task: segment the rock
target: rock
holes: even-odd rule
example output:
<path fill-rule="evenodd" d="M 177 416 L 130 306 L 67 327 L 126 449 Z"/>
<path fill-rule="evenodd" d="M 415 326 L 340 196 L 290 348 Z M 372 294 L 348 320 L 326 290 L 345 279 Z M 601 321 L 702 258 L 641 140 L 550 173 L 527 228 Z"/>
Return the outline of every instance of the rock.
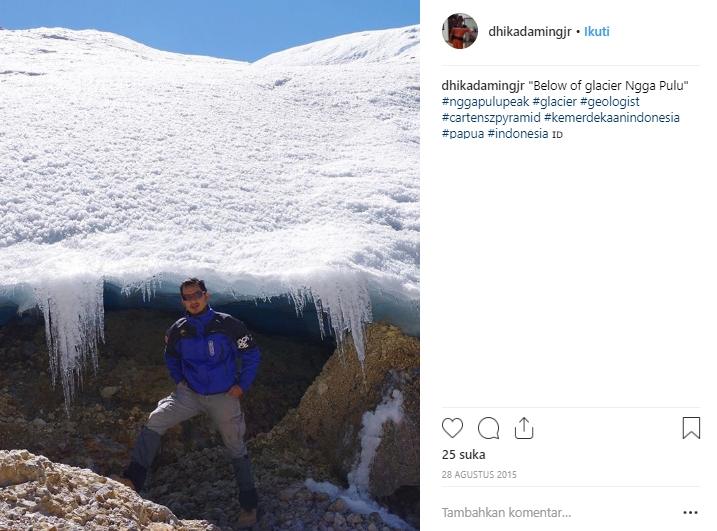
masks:
<path fill-rule="evenodd" d="M 343 515 L 339 513 L 335 513 L 334 521 L 334 525 L 339 528 L 344 527 L 346 524 L 346 520 L 344 516 Z"/>
<path fill-rule="evenodd" d="M 396 389 L 400 389 L 403 397 L 404 418 L 399 424 L 389 423 L 384 423 L 382 439 L 374 457 L 370 475 L 370 493 L 377 498 L 385 498 L 391 496 L 403 487 L 418 487 L 420 483 L 420 456 L 417 442 L 420 437 L 419 417 L 411 412 L 419 411 L 419 376 L 418 371 L 407 371 L 397 375 L 391 383 Z"/>
<path fill-rule="evenodd" d="M 367 531 L 378 531 L 378 530 L 377 526 L 373 523 L 369 523 L 369 524 L 367 527 Z"/>
<path fill-rule="evenodd" d="M 382 521 L 380 514 L 377 512 L 371 512 L 368 517 L 371 522 L 376 525 L 376 526 L 381 525 Z"/>
<path fill-rule="evenodd" d="M 100 502 L 104 502 L 114 497 L 114 489 L 110 486 L 106 486 L 99 489 L 95 494 L 95 498 Z"/>
<path fill-rule="evenodd" d="M 43 456 L 37 456 L 23 450 L 0 450 L 0 522 L 0 529 L 79 529 L 77 525 L 94 529 L 141 529 L 192 531 L 216 531 L 217 527 L 206 521 L 186 522 L 177 518 L 168 508 L 143 499 L 135 492 L 90 471 L 52 462 Z"/>
<path fill-rule="evenodd" d="M 346 502 L 341 498 L 339 498 L 333 502 L 329 507 L 328 509 L 335 512 L 340 513 L 341 513 L 345 512 L 348 508 L 348 506 Z"/>
<path fill-rule="evenodd" d="M 281 490 L 278 495 L 279 499 L 283 501 L 289 501 L 296 496 L 299 489 L 298 487 L 290 487 Z"/>
<path fill-rule="evenodd" d="M 329 499 L 329 495 L 323 492 L 315 492 L 314 495 L 314 499 L 318 502 L 323 502 Z"/>
<path fill-rule="evenodd" d="M 360 434 L 364 412 L 373 411 L 390 392 L 397 390 L 403 395 L 403 421 L 398 425 L 388 422 L 384 424 L 384 434 L 370 471 L 370 493 L 376 497 L 388 497 L 402 487 L 418 487 L 420 479 L 419 468 L 420 409 L 419 404 L 420 381 L 419 339 L 404 335 L 397 327 L 382 323 L 374 323 L 367 326 L 365 337 L 365 361 L 362 369 L 350 338 L 346 340 L 342 350 L 338 349 L 325 364 L 321 373 L 307 390 L 297 408 L 289 412 L 279 425 L 272 430 L 274 444 L 287 446 L 294 455 L 305 449 L 312 450 L 312 462 L 323 462 L 328 470 L 339 472 L 344 481 L 356 463 L 360 450 Z"/>
<path fill-rule="evenodd" d="M 36 418 L 32 421 L 32 425 L 36 427 L 37 428 L 41 428 L 47 425 L 47 422 L 40 418 Z"/>

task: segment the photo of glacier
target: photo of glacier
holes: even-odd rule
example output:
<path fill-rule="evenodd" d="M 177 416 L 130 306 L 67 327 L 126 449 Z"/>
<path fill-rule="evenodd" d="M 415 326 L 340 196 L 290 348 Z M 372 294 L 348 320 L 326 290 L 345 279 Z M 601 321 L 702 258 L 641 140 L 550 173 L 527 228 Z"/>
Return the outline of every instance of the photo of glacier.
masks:
<path fill-rule="evenodd" d="M 0 30 L 0 472 L 18 460 L 49 459 L 108 475 L 127 459 L 130 445 L 153 401 L 170 391 L 161 356 L 162 329 L 179 316 L 178 285 L 189 276 L 205 279 L 215 307 L 240 308 L 237 315 L 259 330 L 278 334 L 264 341 L 267 367 L 284 367 L 305 379 L 271 411 L 258 397 L 276 397 L 287 384 L 260 379 L 246 405 L 259 483 L 267 501 L 261 529 L 353 528 L 358 529 L 409 529 L 418 527 L 418 347 L 420 303 L 419 224 L 419 26 L 347 34 L 281 51 L 250 62 L 162 51 L 110 32 L 56 28 Z M 197 482 L 181 487 L 170 467 L 160 468 L 145 497 L 170 508 L 152 521 L 170 523 L 178 529 L 231 529 L 233 501 L 217 508 L 211 496 L 194 505 L 177 493 L 211 492 L 222 480 L 211 463 L 221 459 L 198 423 L 189 444 L 186 435 L 170 435 L 162 458 Z M 284 339 L 301 326 L 333 347 L 324 357 L 310 358 L 316 372 L 308 373 L 281 354 Z M 71 516 L 29 511 L 0 497 L 1 525 L 75 525 Z M 103 521 L 142 526 L 101 511 L 87 515 L 78 528 L 100 528 Z M 142 334 L 148 345 L 125 357 L 116 334 Z M 63 464 L 42 464 L 77 478 Z M 83 423 L 98 429 L 88 434 L 77 427 Z M 81 475 L 90 487 L 97 478 Z M 58 395 L 48 396 L 50 380 Z"/>

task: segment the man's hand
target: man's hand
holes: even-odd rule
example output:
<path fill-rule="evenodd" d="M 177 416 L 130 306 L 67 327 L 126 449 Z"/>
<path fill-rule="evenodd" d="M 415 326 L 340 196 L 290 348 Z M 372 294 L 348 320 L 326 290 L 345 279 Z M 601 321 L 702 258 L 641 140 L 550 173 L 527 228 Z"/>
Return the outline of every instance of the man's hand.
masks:
<path fill-rule="evenodd" d="M 242 388 L 238 385 L 233 385 L 227 392 L 227 394 L 235 398 L 240 398 L 242 397 L 244 393 Z"/>

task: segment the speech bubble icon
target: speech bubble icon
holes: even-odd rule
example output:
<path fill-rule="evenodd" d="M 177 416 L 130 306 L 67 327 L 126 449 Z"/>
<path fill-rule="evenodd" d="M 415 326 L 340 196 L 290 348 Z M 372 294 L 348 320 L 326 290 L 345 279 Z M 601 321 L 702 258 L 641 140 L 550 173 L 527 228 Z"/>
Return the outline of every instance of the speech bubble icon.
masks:
<path fill-rule="evenodd" d="M 478 425 L 478 431 L 481 437 L 485 439 L 499 439 L 499 426 L 498 422 L 495 418 L 491 417 L 485 417 L 481 419 Z"/>

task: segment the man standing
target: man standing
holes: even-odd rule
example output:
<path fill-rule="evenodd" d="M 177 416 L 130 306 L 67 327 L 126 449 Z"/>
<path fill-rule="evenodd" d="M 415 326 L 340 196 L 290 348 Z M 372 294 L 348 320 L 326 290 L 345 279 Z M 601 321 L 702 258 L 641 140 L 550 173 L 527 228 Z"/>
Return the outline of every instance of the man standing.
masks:
<path fill-rule="evenodd" d="M 169 396 L 159 401 L 157 408 L 151 413 L 135 444 L 130 464 L 123 472 L 122 477 L 131 481 L 131 487 L 138 491 L 142 489 L 149 469 L 159 448 L 161 436 L 171 427 L 200 413 L 207 413 L 217 426 L 223 441 L 230 453 L 239 490 L 240 514 L 237 527 L 247 527 L 256 523 L 258 502 L 251 465 L 244 440 L 245 426 L 240 400 L 255 379 L 260 359 L 260 352 L 251 335 L 242 322 L 227 314 L 216 312 L 208 305 L 209 295 L 203 280 L 192 277 L 181 284 L 180 293 L 186 314 L 171 326 L 166 335 L 164 357 L 171 376 L 177 385 L 176 390 Z M 242 368 L 237 370 L 238 360 Z"/>

